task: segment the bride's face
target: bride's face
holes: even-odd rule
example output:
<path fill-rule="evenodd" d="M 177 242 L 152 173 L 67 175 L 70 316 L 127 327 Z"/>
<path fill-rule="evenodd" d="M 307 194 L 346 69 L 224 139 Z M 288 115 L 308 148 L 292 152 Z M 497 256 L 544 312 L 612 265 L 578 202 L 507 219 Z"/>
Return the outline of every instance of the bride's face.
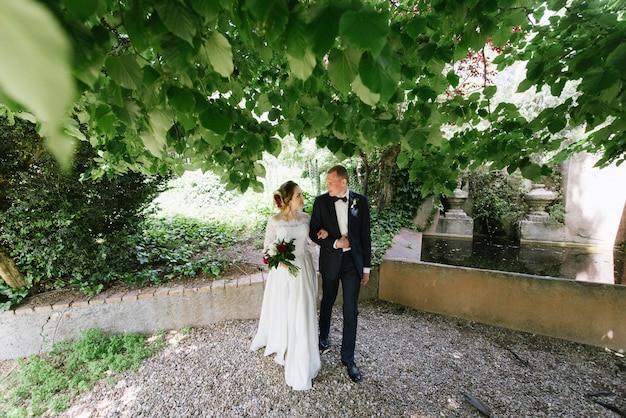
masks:
<path fill-rule="evenodd" d="M 303 208 L 304 204 L 304 199 L 302 191 L 299 186 L 294 189 L 294 193 L 292 198 L 289 204 L 292 210 L 297 210 Z"/>

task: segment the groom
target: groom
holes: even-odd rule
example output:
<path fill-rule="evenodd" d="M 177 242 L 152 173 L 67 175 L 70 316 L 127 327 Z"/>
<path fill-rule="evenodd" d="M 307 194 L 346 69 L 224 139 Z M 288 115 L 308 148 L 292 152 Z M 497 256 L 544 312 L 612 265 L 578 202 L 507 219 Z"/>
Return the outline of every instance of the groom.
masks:
<path fill-rule="evenodd" d="M 329 350 L 328 340 L 332 309 L 337 296 L 339 283 L 341 280 L 343 296 L 343 332 L 341 352 L 342 363 L 347 367 L 349 377 L 356 382 L 361 381 L 361 374 L 354 357 L 357 327 L 359 287 L 368 283 L 371 263 L 370 211 L 366 196 L 348 191 L 348 173 L 345 167 L 338 165 L 328 170 L 326 178 L 326 187 L 328 191 L 315 199 L 310 223 L 310 238 L 320 246 L 319 269 L 322 276 L 322 287 L 323 291 L 319 316 L 319 348 L 323 353 Z"/>

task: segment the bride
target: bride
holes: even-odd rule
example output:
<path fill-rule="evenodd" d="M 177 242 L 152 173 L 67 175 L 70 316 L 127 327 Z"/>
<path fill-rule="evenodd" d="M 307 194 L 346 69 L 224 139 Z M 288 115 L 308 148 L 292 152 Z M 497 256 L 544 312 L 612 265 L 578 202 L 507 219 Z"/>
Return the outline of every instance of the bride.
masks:
<path fill-rule="evenodd" d="M 274 360 L 285 367 L 285 382 L 295 390 L 307 390 L 312 388 L 311 380 L 316 377 L 321 367 L 318 345 L 317 298 L 317 279 L 311 255 L 307 247 L 309 228 L 309 216 L 301 210 L 304 205 L 302 190 L 294 181 L 286 181 L 274 194 L 274 202 L 280 211 L 268 220 L 263 248 L 267 251 L 277 240 L 294 240 L 295 247 L 293 264 L 298 268 L 295 276 L 291 273 L 289 268 L 283 264 L 276 268 L 270 268 L 266 282 L 258 329 L 251 345 L 253 351 L 265 346 L 264 355 L 276 354 Z"/>

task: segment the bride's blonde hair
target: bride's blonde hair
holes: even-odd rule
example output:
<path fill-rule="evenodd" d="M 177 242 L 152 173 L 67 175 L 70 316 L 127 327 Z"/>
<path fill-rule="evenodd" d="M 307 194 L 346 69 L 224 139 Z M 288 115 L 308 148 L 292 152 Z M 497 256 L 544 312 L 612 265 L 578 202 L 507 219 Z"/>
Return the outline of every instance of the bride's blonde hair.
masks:
<path fill-rule="evenodd" d="M 298 184 L 290 180 L 281 185 L 278 190 L 275 191 L 273 195 L 275 205 L 280 209 L 282 209 L 287 206 L 293 197 L 295 189 L 298 185 Z"/>

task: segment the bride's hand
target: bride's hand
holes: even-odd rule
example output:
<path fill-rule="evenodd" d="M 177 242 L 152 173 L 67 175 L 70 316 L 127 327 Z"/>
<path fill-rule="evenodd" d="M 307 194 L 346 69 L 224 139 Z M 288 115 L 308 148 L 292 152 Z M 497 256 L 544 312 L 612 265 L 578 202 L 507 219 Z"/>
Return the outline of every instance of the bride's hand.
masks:
<path fill-rule="evenodd" d="M 319 230 L 317 234 L 318 239 L 325 239 L 329 236 L 328 231 L 327 231 L 323 228 Z"/>

